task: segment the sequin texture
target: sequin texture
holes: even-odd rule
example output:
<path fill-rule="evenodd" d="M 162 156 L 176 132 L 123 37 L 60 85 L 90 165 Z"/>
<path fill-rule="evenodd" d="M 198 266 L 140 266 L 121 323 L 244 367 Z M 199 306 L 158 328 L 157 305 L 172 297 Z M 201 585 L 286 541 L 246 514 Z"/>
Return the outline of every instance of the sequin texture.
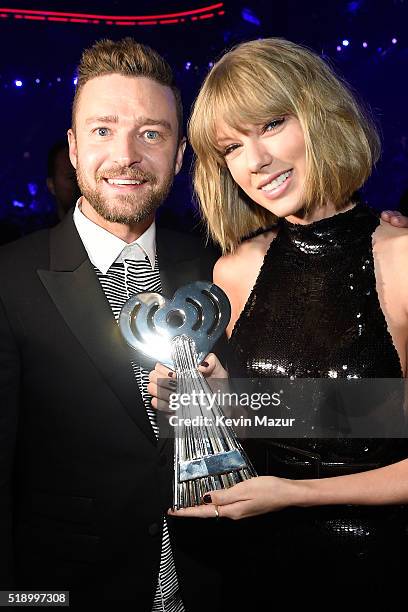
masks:
<path fill-rule="evenodd" d="M 366 207 L 358 205 L 350 210 L 308 225 L 300 225 L 282 221 L 276 238 L 272 241 L 249 299 L 234 328 L 230 342 L 229 372 L 232 377 L 262 378 L 267 377 L 352 379 L 371 378 L 402 378 L 401 365 L 386 324 L 377 293 L 372 244 L 372 236 L 379 223 L 379 216 Z M 387 439 L 308 439 L 274 440 L 252 440 L 247 451 L 256 455 L 260 472 L 292 478 L 316 478 L 356 472 L 388 464 L 408 456 L 407 440 Z M 355 556 L 364 556 L 376 540 L 379 524 L 376 517 L 394 522 L 406 536 L 406 509 L 402 507 L 385 509 L 368 508 L 363 511 L 355 507 L 336 508 L 297 509 L 280 513 L 280 521 L 275 522 L 277 542 L 282 529 L 282 546 L 292 546 L 294 538 L 310 547 L 309 536 L 324 542 L 339 542 L 350 547 Z M 292 528 L 293 511 L 298 525 L 303 524 L 301 533 Z"/>

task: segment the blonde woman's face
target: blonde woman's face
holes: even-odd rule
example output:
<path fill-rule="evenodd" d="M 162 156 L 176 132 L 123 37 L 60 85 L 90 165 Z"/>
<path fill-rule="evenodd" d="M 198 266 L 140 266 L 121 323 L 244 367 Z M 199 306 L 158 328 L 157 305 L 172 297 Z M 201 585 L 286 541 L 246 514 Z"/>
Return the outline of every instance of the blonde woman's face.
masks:
<path fill-rule="evenodd" d="M 253 201 L 280 217 L 291 217 L 302 207 L 301 197 L 306 171 L 306 152 L 303 131 L 297 118 L 290 116 L 274 117 L 267 125 L 251 125 L 243 126 L 242 131 L 237 131 L 221 121 L 217 126 L 217 137 L 218 145 L 224 156 L 228 168 L 234 180 Z"/>

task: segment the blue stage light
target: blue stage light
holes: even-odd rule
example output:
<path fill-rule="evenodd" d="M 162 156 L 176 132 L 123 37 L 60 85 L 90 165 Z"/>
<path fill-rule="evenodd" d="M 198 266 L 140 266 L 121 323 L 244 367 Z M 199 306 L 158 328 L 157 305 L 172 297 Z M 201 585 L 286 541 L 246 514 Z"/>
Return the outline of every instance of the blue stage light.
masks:
<path fill-rule="evenodd" d="M 243 19 L 246 21 L 258 26 L 262 25 L 261 24 L 260 20 L 254 13 L 250 8 L 243 8 L 241 14 Z"/>
<path fill-rule="evenodd" d="M 347 7 L 347 11 L 351 13 L 358 13 L 356 12 L 360 9 L 362 2 L 360 1 L 352 1 L 348 3 Z"/>
<path fill-rule="evenodd" d="M 33 182 L 29 182 L 27 185 L 27 188 L 30 195 L 33 196 L 37 195 L 38 191 L 38 184 Z"/>

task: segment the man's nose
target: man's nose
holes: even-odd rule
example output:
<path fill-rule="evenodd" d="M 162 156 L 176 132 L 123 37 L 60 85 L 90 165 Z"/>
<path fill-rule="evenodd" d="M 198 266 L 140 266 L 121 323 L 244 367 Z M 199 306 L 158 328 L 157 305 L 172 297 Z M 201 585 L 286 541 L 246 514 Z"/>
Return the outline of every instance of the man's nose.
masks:
<path fill-rule="evenodd" d="M 268 150 L 264 143 L 259 140 L 256 140 L 248 142 L 246 148 L 247 160 L 247 164 L 248 168 L 251 173 L 257 173 L 263 168 L 271 164 L 273 160 L 273 156 Z"/>
<path fill-rule="evenodd" d="M 130 134 L 117 135 L 119 136 L 115 140 L 112 152 L 112 160 L 121 165 L 130 166 L 141 162 L 143 158 L 143 152 L 141 143 L 138 142 L 134 135 Z"/>

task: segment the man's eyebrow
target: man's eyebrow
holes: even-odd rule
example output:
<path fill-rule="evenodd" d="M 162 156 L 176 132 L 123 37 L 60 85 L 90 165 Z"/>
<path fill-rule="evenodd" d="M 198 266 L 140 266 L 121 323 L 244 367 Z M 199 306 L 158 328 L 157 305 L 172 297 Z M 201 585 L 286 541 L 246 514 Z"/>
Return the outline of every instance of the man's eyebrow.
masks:
<path fill-rule="evenodd" d="M 108 115 L 106 116 L 94 116 L 87 119 L 86 120 L 86 124 L 99 123 L 118 123 L 120 118 L 116 115 Z"/>
<path fill-rule="evenodd" d="M 172 131 L 172 127 L 170 123 L 166 120 L 162 119 L 155 119 L 143 116 L 137 118 L 137 123 L 140 125 L 160 125 L 162 126 L 169 131 Z"/>
<path fill-rule="evenodd" d="M 138 126 L 145 125 L 158 125 L 163 127 L 167 130 L 171 132 L 172 128 L 171 124 L 167 120 L 161 119 L 154 119 L 149 117 L 141 116 L 136 119 L 136 123 Z M 87 119 L 86 122 L 87 125 L 95 123 L 103 123 L 107 124 L 112 123 L 119 124 L 119 117 L 116 115 L 108 115 L 104 116 L 94 116 Z"/>

